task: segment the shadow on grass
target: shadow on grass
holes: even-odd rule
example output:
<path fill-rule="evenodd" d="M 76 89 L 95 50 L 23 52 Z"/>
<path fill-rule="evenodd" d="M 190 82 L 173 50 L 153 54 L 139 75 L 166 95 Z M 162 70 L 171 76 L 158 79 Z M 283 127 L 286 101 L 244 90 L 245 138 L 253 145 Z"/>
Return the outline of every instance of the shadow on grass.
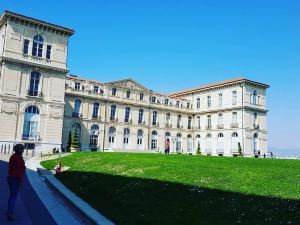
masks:
<path fill-rule="evenodd" d="M 75 193 L 95 208 L 117 224 L 138 225 L 177 225 L 191 225 L 195 224 L 200 225 L 229 225 L 236 224 L 249 225 L 272 224 L 291 224 L 300 225 L 300 201 L 248 195 L 243 194 L 203 188 L 175 183 L 153 180 L 111 175 L 106 174 L 70 171 L 67 171 L 57 176 L 63 183 Z"/>

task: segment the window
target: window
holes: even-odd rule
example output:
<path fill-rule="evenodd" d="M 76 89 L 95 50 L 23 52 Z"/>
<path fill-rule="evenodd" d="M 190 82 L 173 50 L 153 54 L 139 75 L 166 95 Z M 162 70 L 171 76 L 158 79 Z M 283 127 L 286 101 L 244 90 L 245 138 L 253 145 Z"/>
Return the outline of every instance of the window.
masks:
<path fill-rule="evenodd" d="M 30 106 L 25 109 L 25 112 L 24 121 L 22 139 L 25 140 L 38 140 L 39 136 L 39 113 L 40 115 L 39 109 L 35 106 Z"/>
<path fill-rule="evenodd" d="M 72 114 L 73 117 L 80 117 L 81 102 L 81 100 L 77 99 L 75 99 L 74 104 L 74 110 Z"/>
<path fill-rule="evenodd" d="M 190 106 L 190 103 L 187 103 L 187 107 L 189 110 Z"/>
<path fill-rule="evenodd" d="M 211 96 L 207 96 L 207 106 L 210 107 L 211 107 Z"/>
<path fill-rule="evenodd" d="M 260 105 L 261 103 L 261 99 L 260 101 L 261 97 L 262 96 L 257 96 L 257 104 Z"/>
<path fill-rule="evenodd" d="M 151 150 L 157 150 L 158 149 L 157 142 L 158 136 L 156 131 L 152 131 L 151 140 Z"/>
<path fill-rule="evenodd" d="M 29 51 L 29 40 L 28 39 L 24 39 L 23 48 L 23 53 L 24 55 L 28 55 Z"/>
<path fill-rule="evenodd" d="M 218 98 L 219 102 L 217 103 L 219 103 L 219 107 L 222 107 L 223 100 L 223 96 L 220 92 L 219 96 L 219 100 Z"/>
<path fill-rule="evenodd" d="M 181 115 L 178 115 L 177 118 L 177 128 L 181 128 Z"/>
<path fill-rule="evenodd" d="M 144 114 L 144 110 L 143 109 L 139 109 L 139 113 L 138 122 L 139 124 L 143 123 Z"/>
<path fill-rule="evenodd" d="M 218 134 L 217 145 L 217 150 L 219 153 L 223 153 L 224 149 L 224 143 L 223 134 L 221 133 Z"/>
<path fill-rule="evenodd" d="M 197 109 L 200 109 L 200 98 L 197 98 L 197 102 L 196 105 Z"/>
<path fill-rule="evenodd" d="M 140 93 L 140 101 L 143 101 L 144 99 L 144 93 Z"/>
<path fill-rule="evenodd" d="M 143 130 L 139 129 L 137 133 L 137 144 L 139 149 L 141 149 L 141 148 L 143 144 Z"/>
<path fill-rule="evenodd" d="M 223 125 L 223 114 L 219 114 L 218 117 L 218 125 Z"/>
<path fill-rule="evenodd" d="M 125 128 L 124 130 L 123 139 L 123 143 L 125 148 L 128 148 L 130 135 L 130 131 L 129 128 Z"/>
<path fill-rule="evenodd" d="M 75 90 L 81 90 L 81 83 L 77 82 L 75 82 Z"/>
<path fill-rule="evenodd" d="M 114 147 L 115 143 L 116 134 L 116 130 L 115 127 L 110 127 L 109 130 L 109 147 Z"/>
<path fill-rule="evenodd" d="M 116 96 L 117 93 L 117 89 L 116 88 L 112 88 L 112 96 Z"/>
<path fill-rule="evenodd" d="M 165 105 L 169 105 L 169 99 L 165 99 Z"/>
<path fill-rule="evenodd" d="M 177 133 L 176 138 L 176 151 L 177 153 L 181 153 L 182 150 L 181 145 L 181 137 L 182 137 L 181 133 Z"/>
<path fill-rule="evenodd" d="M 126 98 L 130 99 L 131 95 L 131 93 L 128 89 L 126 93 Z"/>
<path fill-rule="evenodd" d="M 47 45 L 46 54 L 46 59 L 50 59 L 51 57 L 51 52 L 52 46 L 51 45 Z"/>
<path fill-rule="evenodd" d="M 43 39 L 41 35 L 35 35 L 33 39 L 33 43 L 32 54 L 34 56 L 42 57 L 43 45 Z"/>
<path fill-rule="evenodd" d="M 40 73 L 38 72 L 33 72 L 35 71 L 31 72 L 30 83 L 28 94 L 28 95 L 33 96 L 38 96 L 39 94 L 39 89 L 40 77 Z"/>
<path fill-rule="evenodd" d="M 91 127 L 90 140 L 90 146 L 91 150 L 96 150 L 98 146 L 98 142 L 99 130 L 99 126 L 97 124 L 93 124 Z"/>
<path fill-rule="evenodd" d="M 192 117 L 190 115 L 188 118 L 188 129 L 192 129 Z"/>
<path fill-rule="evenodd" d="M 192 152 L 193 150 L 193 139 L 191 134 L 190 133 L 187 137 L 187 150 L 188 152 Z"/>
<path fill-rule="evenodd" d="M 157 111 L 153 111 L 152 116 L 152 125 L 158 125 L 157 118 Z"/>
<path fill-rule="evenodd" d="M 207 127 L 208 129 L 212 128 L 211 119 L 211 115 L 208 115 L 207 118 Z"/>
<path fill-rule="evenodd" d="M 253 104 L 256 105 L 257 103 L 257 92 L 258 91 L 254 90 L 253 95 Z"/>
<path fill-rule="evenodd" d="M 99 110 L 99 104 L 100 106 L 99 102 L 94 102 L 93 105 L 93 111 L 92 118 L 98 118 Z"/>
<path fill-rule="evenodd" d="M 93 87 L 93 91 L 94 93 L 98 93 L 99 91 L 99 86 L 94 85 Z"/>
<path fill-rule="evenodd" d="M 154 96 L 151 97 L 151 102 L 154 103 L 156 103 L 156 97 Z"/>
<path fill-rule="evenodd" d="M 233 112 L 232 115 L 232 123 L 235 124 L 237 123 L 237 112 Z"/>
<path fill-rule="evenodd" d="M 170 123 L 171 115 L 168 111 L 168 113 L 166 113 L 166 122 L 169 126 Z"/>
<path fill-rule="evenodd" d="M 255 111 L 254 116 L 254 124 L 257 124 L 258 120 L 257 122 L 257 113 Z"/>
<path fill-rule="evenodd" d="M 200 129 L 201 129 L 201 123 L 200 116 L 197 116 L 197 128 Z"/>
<path fill-rule="evenodd" d="M 110 120 L 115 120 L 116 118 L 116 105 L 111 105 Z"/>
<path fill-rule="evenodd" d="M 256 155 L 256 151 L 260 150 L 259 149 L 258 142 L 258 135 L 256 132 L 253 136 L 253 149 Z"/>
<path fill-rule="evenodd" d="M 211 154 L 212 148 L 212 138 L 211 134 L 207 134 L 206 139 L 206 152 L 209 154 Z"/>
<path fill-rule="evenodd" d="M 130 107 L 125 107 L 125 115 L 124 122 L 129 122 L 130 115 L 131 109 Z"/>
<path fill-rule="evenodd" d="M 232 104 L 235 105 L 237 104 L 237 91 L 233 91 L 232 94 Z"/>
<path fill-rule="evenodd" d="M 237 153 L 238 151 L 238 135 L 235 131 L 232 135 L 231 140 L 231 147 L 232 153 Z"/>

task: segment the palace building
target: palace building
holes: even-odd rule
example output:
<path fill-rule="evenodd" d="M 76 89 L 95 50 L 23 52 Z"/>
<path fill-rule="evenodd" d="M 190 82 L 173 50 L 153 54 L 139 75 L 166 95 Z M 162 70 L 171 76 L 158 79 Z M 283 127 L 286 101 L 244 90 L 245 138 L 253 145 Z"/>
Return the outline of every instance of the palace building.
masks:
<path fill-rule="evenodd" d="M 106 82 L 90 80 L 74 75 L 67 75 L 69 71 L 66 66 L 68 43 L 69 37 L 75 32 L 71 29 L 67 28 L 7 11 L 0 17 L 0 122 L 2 126 L 0 133 L 0 148 L 4 146 L 11 146 L 15 143 L 22 142 L 29 148 L 39 151 L 52 151 L 53 147 L 67 148 L 70 140 L 76 130 L 78 134 L 79 147 L 80 151 L 119 151 L 142 152 L 164 152 L 167 147 L 171 153 L 195 154 L 197 150 L 206 155 L 219 155 L 230 156 L 237 155 L 240 149 L 245 156 L 250 156 L 267 153 L 267 120 L 266 91 L 269 86 L 265 84 L 243 78 L 238 78 L 205 86 L 198 87 L 169 94 L 156 93 L 131 79 Z"/>

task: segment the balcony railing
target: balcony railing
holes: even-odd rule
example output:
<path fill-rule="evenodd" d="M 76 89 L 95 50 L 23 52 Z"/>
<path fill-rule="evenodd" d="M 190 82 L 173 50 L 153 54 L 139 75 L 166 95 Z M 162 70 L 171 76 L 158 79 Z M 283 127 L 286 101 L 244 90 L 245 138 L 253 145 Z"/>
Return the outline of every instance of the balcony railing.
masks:
<path fill-rule="evenodd" d="M 224 149 L 220 148 L 218 149 L 217 150 L 217 154 L 224 154 Z"/>
<path fill-rule="evenodd" d="M 212 149 L 205 149 L 205 153 L 209 155 L 212 154 Z"/>
<path fill-rule="evenodd" d="M 110 117 L 110 121 L 115 122 L 119 121 L 118 120 L 118 119 L 114 117 Z"/>
<path fill-rule="evenodd" d="M 231 128 L 238 128 L 239 127 L 238 123 L 231 123 Z"/>
<path fill-rule="evenodd" d="M 42 92 L 41 92 L 37 90 L 27 90 L 27 95 L 31 97 L 41 97 L 39 98 L 43 97 L 43 96 Z"/>
<path fill-rule="evenodd" d="M 97 114 L 92 114 L 92 119 L 101 119 L 101 116 Z"/>
<path fill-rule="evenodd" d="M 168 128 L 172 128 L 172 124 L 169 123 L 165 123 L 165 127 Z"/>
<path fill-rule="evenodd" d="M 213 126 L 209 125 L 205 127 L 207 131 L 208 130 L 211 130 L 213 128 L 211 127 Z"/>
<path fill-rule="evenodd" d="M 234 155 L 238 154 L 238 149 L 231 149 L 231 154 L 235 154 Z"/>
<path fill-rule="evenodd" d="M 224 124 L 218 124 L 217 127 L 219 129 L 224 129 Z"/>
<path fill-rule="evenodd" d="M 22 136 L 22 140 L 35 141 L 40 141 L 41 139 L 40 135 L 38 134 L 23 134 Z"/>
<path fill-rule="evenodd" d="M 72 112 L 72 117 L 78 118 L 82 118 L 82 114 L 77 112 Z"/>
<path fill-rule="evenodd" d="M 253 128 L 255 129 L 259 129 L 259 124 L 253 124 Z"/>
<path fill-rule="evenodd" d="M 132 123 L 132 120 L 130 119 L 126 119 L 125 118 L 124 123 L 129 123 L 127 124 Z"/>
<path fill-rule="evenodd" d="M 193 129 L 193 127 L 192 126 L 188 126 L 188 129 Z"/>

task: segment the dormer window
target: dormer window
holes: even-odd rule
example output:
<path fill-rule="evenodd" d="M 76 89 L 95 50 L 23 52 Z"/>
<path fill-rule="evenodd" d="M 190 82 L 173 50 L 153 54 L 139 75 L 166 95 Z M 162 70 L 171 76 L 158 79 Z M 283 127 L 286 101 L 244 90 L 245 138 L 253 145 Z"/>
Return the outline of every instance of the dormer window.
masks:
<path fill-rule="evenodd" d="M 99 86 L 94 85 L 93 87 L 93 91 L 94 93 L 98 93 L 99 91 Z"/>
<path fill-rule="evenodd" d="M 46 59 L 50 59 L 51 57 L 51 52 L 52 46 L 51 45 L 47 45 L 46 58 Z"/>
<path fill-rule="evenodd" d="M 77 82 L 75 82 L 75 90 L 81 90 L 81 83 Z"/>
<path fill-rule="evenodd" d="M 126 98 L 130 99 L 131 95 L 131 92 L 128 90 L 126 93 Z"/>
<path fill-rule="evenodd" d="M 28 55 L 29 49 L 29 40 L 28 39 L 24 39 L 23 52 L 24 55 Z"/>
<path fill-rule="evenodd" d="M 43 47 L 43 39 L 41 35 L 35 35 L 33 39 L 33 43 L 32 54 L 33 56 L 42 57 Z"/>
<path fill-rule="evenodd" d="M 116 96 L 117 93 L 117 89 L 116 88 L 112 88 L 112 96 Z"/>

